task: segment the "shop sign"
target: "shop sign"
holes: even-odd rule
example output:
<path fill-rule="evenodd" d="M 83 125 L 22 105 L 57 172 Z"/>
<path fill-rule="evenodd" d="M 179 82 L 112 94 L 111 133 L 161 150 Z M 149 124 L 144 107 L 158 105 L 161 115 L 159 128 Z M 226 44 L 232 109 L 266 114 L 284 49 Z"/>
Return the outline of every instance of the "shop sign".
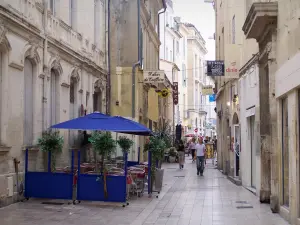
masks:
<path fill-rule="evenodd" d="M 173 82 L 173 104 L 176 105 L 178 104 L 178 82 Z"/>
<path fill-rule="evenodd" d="M 214 94 L 210 95 L 209 96 L 209 102 L 215 102 L 216 100 L 216 95 Z"/>
<path fill-rule="evenodd" d="M 226 77 L 229 78 L 238 78 L 239 76 L 239 71 L 236 65 L 237 64 L 235 60 L 234 62 L 229 63 L 229 65 L 227 65 L 225 72 L 226 70 Z"/>
<path fill-rule="evenodd" d="M 208 85 L 207 86 L 203 86 L 202 89 L 202 95 L 210 95 L 214 94 L 213 87 L 214 86 Z"/>
<path fill-rule="evenodd" d="M 225 72 L 225 70 L 224 61 L 220 60 L 215 60 L 217 61 L 207 61 L 207 76 L 224 76 Z"/>
<path fill-rule="evenodd" d="M 164 83 L 165 79 L 165 72 L 161 70 L 157 71 L 144 71 L 144 83 Z"/>

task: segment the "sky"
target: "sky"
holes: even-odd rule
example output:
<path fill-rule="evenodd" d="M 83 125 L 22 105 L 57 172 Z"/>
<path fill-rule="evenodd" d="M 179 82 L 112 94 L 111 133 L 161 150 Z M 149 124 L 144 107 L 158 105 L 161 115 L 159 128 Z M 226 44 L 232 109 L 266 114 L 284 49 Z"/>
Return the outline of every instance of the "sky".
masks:
<path fill-rule="evenodd" d="M 206 42 L 206 47 L 208 51 L 206 56 L 206 60 L 215 60 L 215 42 L 213 39 L 209 39 L 209 37 L 212 37 L 215 32 L 215 12 L 213 8 L 212 3 L 204 3 L 204 0 L 173 0 L 173 4 L 175 15 L 181 17 L 181 21 L 190 23 L 194 24 L 199 31 Z"/>

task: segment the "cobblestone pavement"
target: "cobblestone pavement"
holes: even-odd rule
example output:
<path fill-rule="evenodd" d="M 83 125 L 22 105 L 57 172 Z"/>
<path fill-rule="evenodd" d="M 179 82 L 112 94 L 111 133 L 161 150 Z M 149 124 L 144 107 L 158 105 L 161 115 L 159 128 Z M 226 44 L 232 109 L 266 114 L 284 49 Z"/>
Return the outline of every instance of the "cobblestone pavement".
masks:
<path fill-rule="evenodd" d="M 236 186 L 229 181 L 218 170 L 214 169 L 212 165 L 208 163 L 203 177 L 196 176 L 195 165 L 187 158 L 184 170 L 179 170 L 177 164 L 165 164 L 164 187 L 158 198 L 154 197 L 150 198 L 146 195 L 139 199 L 135 198 L 130 201 L 130 205 L 124 208 L 119 205 L 105 205 L 98 203 L 83 203 L 76 205 L 45 205 L 37 200 L 30 200 L 26 202 L 14 204 L 4 208 L 0 209 L 0 225 L 7 225 L 80 225 L 151 225 L 251 225 L 289 225 L 277 214 L 272 214 L 268 205 L 260 204 L 257 198 L 251 193 L 242 187 Z"/>

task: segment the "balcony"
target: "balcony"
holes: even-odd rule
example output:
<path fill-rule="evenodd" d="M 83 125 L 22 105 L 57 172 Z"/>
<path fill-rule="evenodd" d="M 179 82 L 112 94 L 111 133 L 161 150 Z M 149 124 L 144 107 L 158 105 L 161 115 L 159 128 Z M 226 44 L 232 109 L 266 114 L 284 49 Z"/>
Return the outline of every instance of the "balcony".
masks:
<path fill-rule="evenodd" d="M 47 13 L 47 19 L 45 28 L 44 26 L 44 7 L 43 0 L 0 0 L 0 7 L 5 8 L 4 12 L 13 13 L 15 18 L 17 22 L 25 25 L 30 29 L 35 31 L 38 33 L 46 33 L 49 38 L 57 41 L 56 44 L 60 45 L 62 44 L 70 49 L 84 57 L 93 62 L 97 65 L 101 67 L 105 67 L 104 63 L 105 59 L 104 51 L 96 47 L 88 38 L 81 34 L 73 30 L 70 26 L 60 19 L 56 17 L 48 10 Z"/>
<path fill-rule="evenodd" d="M 263 37 L 265 33 L 269 32 L 270 28 L 274 27 L 277 23 L 278 9 L 278 3 L 276 2 L 255 2 L 257 3 L 253 3 L 246 18 L 245 22 L 242 29 L 247 39 L 255 38 L 259 43 Z"/>
<path fill-rule="evenodd" d="M 28 23 L 33 26 L 33 28 L 37 29 L 42 30 L 43 24 L 42 25 L 43 17 L 43 0 L 18 0 L 20 1 L 14 0 L 1 0 L 0 2 L 0 6 L 17 15 L 19 22 L 23 22 Z"/>
<path fill-rule="evenodd" d="M 46 31 L 49 35 L 49 36 L 63 44 L 88 59 L 92 61 L 98 65 L 102 67 L 104 67 L 105 58 L 104 53 L 104 52 L 99 49 L 92 43 L 91 42 L 88 37 L 84 37 L 83 34 L 81 34 L 75 31 L 67 24 L 63 21 L 50 14 L 48 14 L 47 26 Z"/>
<path fill-rule="evenodd" d="M 207 115 L 207 111 L 204 106 L 199 106 L 198 113 L 201 115 Z"/>

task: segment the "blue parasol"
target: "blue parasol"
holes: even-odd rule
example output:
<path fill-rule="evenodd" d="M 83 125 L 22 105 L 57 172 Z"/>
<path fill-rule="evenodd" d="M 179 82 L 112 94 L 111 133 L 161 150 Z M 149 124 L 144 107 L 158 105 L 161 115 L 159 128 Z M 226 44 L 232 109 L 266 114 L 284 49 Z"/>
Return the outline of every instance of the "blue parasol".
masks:
<path fill-rule="evenodd" d="M 152 134 L 152 131 L 143 125 L 134 121 L 125 118 L 120 116 L 116 116 L 112 117 L 101 113 L 95 112 L 82 117 L 77 118 L 67 121 L 51 126 L 51 128 L 59 129 L 80 130 L 90 130 L 109 131 L 113 132 L 130 134 L 148 136 Z"/>

